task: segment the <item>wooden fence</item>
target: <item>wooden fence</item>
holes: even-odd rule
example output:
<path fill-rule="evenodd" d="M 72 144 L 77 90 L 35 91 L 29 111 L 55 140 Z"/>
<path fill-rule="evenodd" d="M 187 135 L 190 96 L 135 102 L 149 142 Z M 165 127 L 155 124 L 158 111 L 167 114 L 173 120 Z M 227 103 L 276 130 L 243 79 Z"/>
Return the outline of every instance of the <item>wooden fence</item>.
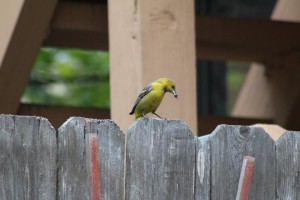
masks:
<path fill-rule="evenodd" d="M 26 116 L 0 115 L 0 200 L 23 199 L 52 199 L 81 200 L 85 199 L 120 200 L 124 199 L 137 200 L 178 200 L 234 200 L 236 196 L 243 159 L 245 155 L 256 157 L 249 199 L 254 200 L 300 200 L 300 132 L 287 132 L 275 142 L 262 129 L 257 127 L 220 125 L 210 135 L 197 138 L 185 123 L 179 120 L 151 119 L 146 118 L 138 120 L 130 127 L 126 136 L 115 123 L 109 120 L 88 119 L 77 117 L 70 118 L 56 132 L 46 119 L 38 117 Z"/>

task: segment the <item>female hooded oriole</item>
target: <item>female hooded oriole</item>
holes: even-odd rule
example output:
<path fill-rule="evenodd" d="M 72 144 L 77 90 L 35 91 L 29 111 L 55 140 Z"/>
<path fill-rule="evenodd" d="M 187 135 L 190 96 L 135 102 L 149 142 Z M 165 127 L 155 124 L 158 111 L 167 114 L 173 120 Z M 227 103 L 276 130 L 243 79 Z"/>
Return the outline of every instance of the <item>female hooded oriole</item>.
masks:
<path fill-rule="evenodd" d="M 175 83 L 172 79 L 166 78 L 161 78 L 149 84 L 142 91 L 137 98 L 135 102 L 131 112 L 128 114 L 133 115 L 134 113 L 136 119 L 145 115 L 150 112 L 161 118 L 158 114 L 155 113 L 155 112 L 159 106 L 166 92 L 169 92 L 173 94 L 176 99 L 177 97 L 176 89 L 176 85 Z"/>

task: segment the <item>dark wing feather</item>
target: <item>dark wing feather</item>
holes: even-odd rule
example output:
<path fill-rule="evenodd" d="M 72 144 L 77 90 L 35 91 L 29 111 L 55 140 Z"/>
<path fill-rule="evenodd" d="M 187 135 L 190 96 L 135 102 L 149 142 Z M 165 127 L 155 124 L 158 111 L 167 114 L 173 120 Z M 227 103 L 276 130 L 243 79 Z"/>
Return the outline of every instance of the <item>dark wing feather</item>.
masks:
<path fill-rule="evenodd" d="M 152 89 L 152 84 L 150 84 L 144 88 L 137 98 L 131 112 L 128 114 L 133 115 L 138 104 L 142 99 L 142 98 L 148 94 Z"/>

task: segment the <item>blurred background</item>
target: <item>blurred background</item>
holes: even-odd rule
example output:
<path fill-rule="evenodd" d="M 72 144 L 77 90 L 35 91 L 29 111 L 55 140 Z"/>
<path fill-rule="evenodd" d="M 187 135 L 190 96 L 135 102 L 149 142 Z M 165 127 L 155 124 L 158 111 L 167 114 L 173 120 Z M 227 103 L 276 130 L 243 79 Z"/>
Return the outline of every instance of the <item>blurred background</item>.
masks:
<path fill-rule="evenodd" d="M 297 19 L 296 9 L 299 4 L 295 1 L 290 1 L 278 6 L 283 1 L 269 0 L 194 0 L 195 9 L 196 55 L 195 67 L 196 77 L 196 111 L 199 135 L 206 134 L 212 131 L 217 124 L 234 124 L 275 123 L 290 129 L 300 129 L 296 117 L 299 113 L 299 91 L 296 74 L 293 80 L 293 86 L 290 91 L 296 95 L 286 97 L 292 101 L 285 101 L 281 99 L 288 90 L 281 85 L 287 85 L 288 78 L 281 84 L 277 74 L 283 73 L 286 63 L 293 61 L 293 66 L 298 66 L 299 58 L 297 44 L 293 44 L 299 31 Z M 28 69 L 30 76 L 22 81 L 28 83 L 21 95 L 20 104 L 16 109 L 6 110 L 6 106 L 0 111 L 4 113 L 38 115 L 49 117 L 56 128 L 70 115 L 77 115 L 96 118 L 111 118 L 111 75 L 110 54 L 108 46 L 108 21 L 107 0 L 59 0 L 53 5 L 53 17 L 50 13 L 48 19 L 50 25 L 46 25 L 46 34 L 41 37 L 42 42 L 36 44 L 38 51 L 32 53 L 33 67 Z M 266 86 L 270 92 L 270 97 L 258 96 L 265 103 L 259 106 L 250 104 L 244 100 L 247 96 L 247 87 L 253 83 L 261 84 L 261 82 L 254 80 L 245 83 L 255 62 L 259 62 L 263 69 L 262 74 L 268 82 Z M 270 36 L 271 40 L 260 46 L 268 48 L 278 47 L 278 51 L 264 53 L 264 49 L 256 49 L 259 45 L 252 42 L 258 38 L 258 42 Z M 212 24 L 217 25 L 219 30 L 224 30 L 224 38 L 221 31 L 216 38 L 209 37 L 210 32 L 215 34 Z M 224 46 L 228 41 L 235 42 L 234 38 L 230 38 L 230 30 L 237 34 L 237 43 L 228 46 Z M 278 42 L 285 31 L 287 44 Z M 274 96 L 276 88 L 280 88 L 284 93 Z M 282 117 L 277 115 L 283 110 L 288 113 Z M 57 118 L 52 114 L 58 112 L 63 114 Z M 271 28 L 260 31 L 265 24 Z M 206 38 L 212 39 L 212 43 L 206 44 Z M 261 108 L 266 108 L 266 113 L 260 112 Z M 284 30 L 275 29 L 279 27 L 288 27 Z M 254 40 L 246 40 L 253 34 Z M 279 105 L 283 106 L 281 110 L 275 110 Z M 41 14 L 42 7 L 35 9 Z M 268 86 L 273 84 L 272 81 L 276 83 L 274 88 Z M 257 112 L 251 112 L 257 106 Z M 3 65 L 5 69 L 5 53 Z M 240 94 L 244 86 L 244 94 Z M 206 54 L 206 50 L 213 50 Z M 256 76 L 252 70 L 252 77 Z M 216 52 L 220 49 L 225 51 Z M 274 32 L 276 37 L 272 38 Z M 286 49 L 280 51 L 281 47 Z M 244 35 L 248 36 L 243 40 Z"/>

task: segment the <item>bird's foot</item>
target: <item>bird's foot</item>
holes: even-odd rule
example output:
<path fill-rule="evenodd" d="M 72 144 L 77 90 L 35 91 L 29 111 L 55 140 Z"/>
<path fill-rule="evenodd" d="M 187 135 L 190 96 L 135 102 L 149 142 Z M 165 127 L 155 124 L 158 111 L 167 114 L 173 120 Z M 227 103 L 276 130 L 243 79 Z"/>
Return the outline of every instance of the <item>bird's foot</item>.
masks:
<path fill-rule="evenodd" d="M 158 115 L 158 113 L 157 115 L 154 111 L 153 114 L 160 118 L 163 118 Z"/>

